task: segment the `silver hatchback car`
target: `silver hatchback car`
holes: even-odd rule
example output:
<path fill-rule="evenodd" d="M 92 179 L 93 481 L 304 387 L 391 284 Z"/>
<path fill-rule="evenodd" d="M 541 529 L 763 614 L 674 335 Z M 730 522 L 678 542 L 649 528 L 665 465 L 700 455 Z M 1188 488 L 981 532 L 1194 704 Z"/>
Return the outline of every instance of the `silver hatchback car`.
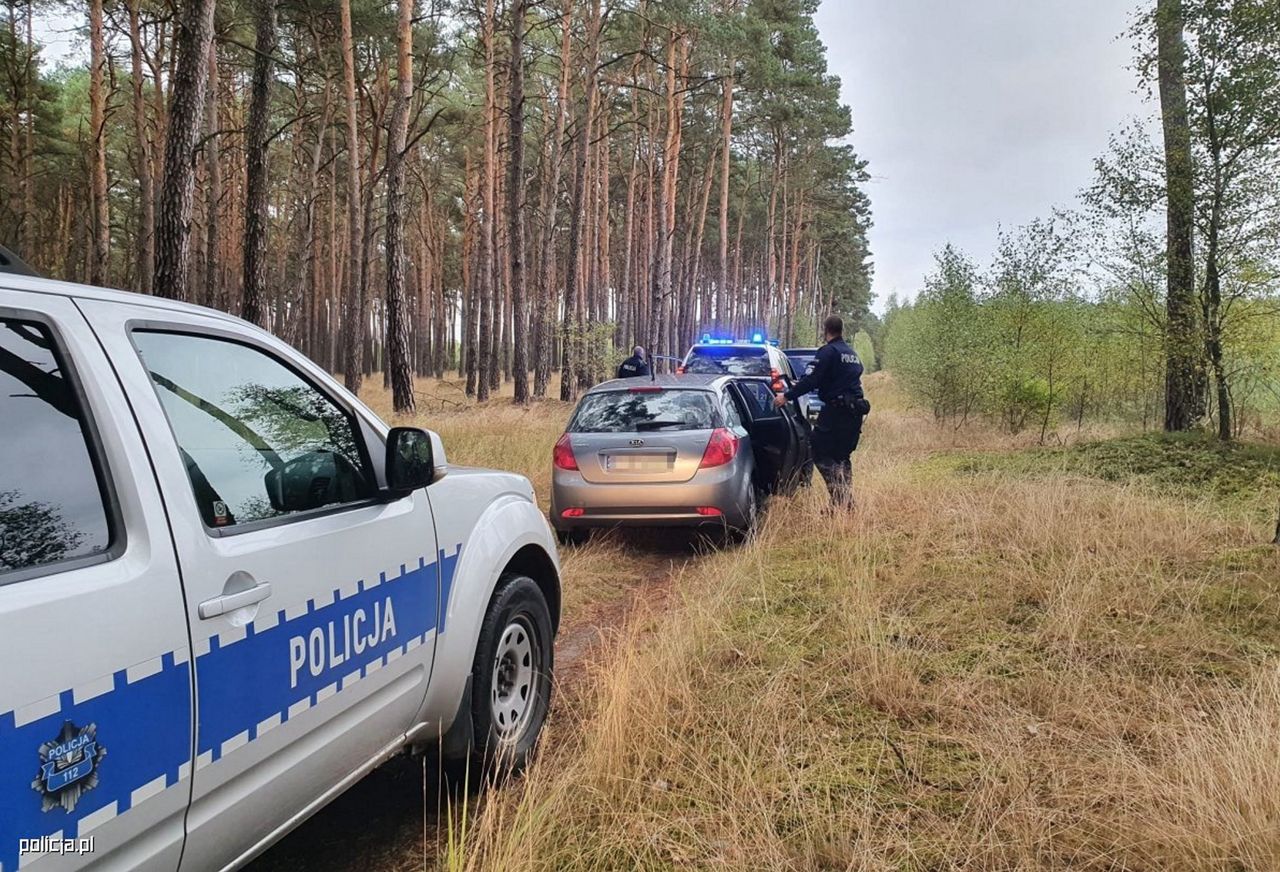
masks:
<path fill-rule="evenodd" d="M 809 461 L 808 429 L 795 404 L 776 410 L 769 378 L 716 375 L 668 375 L 652 379 L 615 380 L 598 385 L 584 395 L 553 452 L 552 522 L 563 541 L 572 541 L 591 528 L 622 526 L 633 527 L 713 526 L 744 532 L 754 526 L 761 498 L 769 493 L 799 486 Z"/>

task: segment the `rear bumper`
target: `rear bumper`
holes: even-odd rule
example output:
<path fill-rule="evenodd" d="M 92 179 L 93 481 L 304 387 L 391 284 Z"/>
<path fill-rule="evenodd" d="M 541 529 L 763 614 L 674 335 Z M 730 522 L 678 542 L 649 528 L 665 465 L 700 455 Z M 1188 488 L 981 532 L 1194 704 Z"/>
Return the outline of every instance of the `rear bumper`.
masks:
<path fill-rule="evenodd" d="M 677 483 L 587 483 L 579 473 L 556 470 L 552 480 L 551 521 L 555 529 L 564 531 L 616 526 L 639 527 L 694 527 L 707 525 L 739 527 L 746 523 L 751 501 L 751 467 L 740 458 L 720 469 L 700 470 L 690 481 Z M 719 509 L 721 515 L 704 515 L 697 512 L 698 506 Z M 562 515 L 569 508 L 582 510 L 582 516 L 566 518 Z"/>

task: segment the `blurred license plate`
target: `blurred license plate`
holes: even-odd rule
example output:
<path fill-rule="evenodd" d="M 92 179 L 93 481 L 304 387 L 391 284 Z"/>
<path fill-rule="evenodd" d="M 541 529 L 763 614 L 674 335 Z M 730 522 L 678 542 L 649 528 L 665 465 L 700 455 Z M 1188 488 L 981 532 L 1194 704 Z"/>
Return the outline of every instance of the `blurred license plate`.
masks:
<path fill-rule="evenodd" d="M 672 467 L 673 456 L 666 454 L 658 455 L 606 455 L 605 460 L 606 470 L 620 472 L 662 472 L 669 471 Z"/>

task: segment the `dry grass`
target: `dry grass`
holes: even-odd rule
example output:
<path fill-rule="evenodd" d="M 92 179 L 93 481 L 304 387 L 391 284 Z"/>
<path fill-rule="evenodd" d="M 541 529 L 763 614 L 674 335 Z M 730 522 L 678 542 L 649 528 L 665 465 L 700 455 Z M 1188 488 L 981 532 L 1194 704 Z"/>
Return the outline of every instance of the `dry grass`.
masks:
<path fill-rule="evenodd" d="M 894 403 L 891 384 L 879 384 L 876 416 L 857 460 L 859 509 L 840 521 L 822 516 L 818 492 L 775 507 L 760 535 L 747 546 L 692 563 L 677 575 L 674 598 L 628 624 L 614 646 L 593 663 L 583 692 L 559 709 L 540 758 L 525 778 L 490 798 L 447 865 L 475 869 L 715 868 L 720 869 L 1268 869 L 1280 867 L 1280 611 L 1280 558 L 1239 515 L 1134 486 L 1063 475 L 1027 476 L 1011 470 L 960 473 L 922 459 L 954 450 L 1006 451 L 1016 444 L 994 432 L 941 430 Z M 545 454 L 565 414 L 550 404 L 527 412 L 494 408 L 485 431 L 432 416 L 455 456 L 544 474 Z M 570 555 L 567 584 L 580 572 L 605 577 L 628 553 L 616 538 Z"/>
<path fill-rule="evenodd" d="M 557 400 L 540 401 L 527 407 L 512 404 L 510 384 L 484 405 L 466 399 L 462 382 L 455 379 L 417 379 L 415 385 L 418 409 L 416 416 L 400 416 L 393 413 L 390 391 L 383 388 L 379 376 L 375 375 L 361 392 L 361 398 L 386 421 L 395 424 L 428 427 L 440 433 L 446 445 L 449 461 L 456 464 L 490 466 L 518 472 L 532 481 L 545 509 L 549 498 L 551 448 L 564 429 L 571 407 Z M 549 395 L 558 396 L 558 385 L 553 383 Z"/>

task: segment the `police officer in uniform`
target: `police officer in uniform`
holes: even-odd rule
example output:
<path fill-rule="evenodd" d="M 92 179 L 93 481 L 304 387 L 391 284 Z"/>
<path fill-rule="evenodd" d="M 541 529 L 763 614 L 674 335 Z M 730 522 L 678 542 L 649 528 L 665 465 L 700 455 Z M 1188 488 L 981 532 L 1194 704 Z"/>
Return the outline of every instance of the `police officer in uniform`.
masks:
<path fill-rule="evenodd" d="M 811 440 L 814 463 L 826 482 L 834 507 L 843 508 L 852 506 L 851 477 L 851 456 L 858 444 L 864 418 L 870 412 L 870 404 L 865 398 L 861 382 L 864 369 L 857 355 L 843 338 L 843 319 L 832 314 L 824 322 L 825 345 L 819 349 L 810 371 L 788 391 L 775 397 L 775 405 L 779 408 L 815 390 L 824 405 L 818 417 Z"/>
<path fill-rule="evenodd" d="M 616 378 L 621 379 L 650 376 L 650 370 L 645 349 L 640 346 L 636 346 L 631 357 L 627 358 L 618 368 Z"/>

